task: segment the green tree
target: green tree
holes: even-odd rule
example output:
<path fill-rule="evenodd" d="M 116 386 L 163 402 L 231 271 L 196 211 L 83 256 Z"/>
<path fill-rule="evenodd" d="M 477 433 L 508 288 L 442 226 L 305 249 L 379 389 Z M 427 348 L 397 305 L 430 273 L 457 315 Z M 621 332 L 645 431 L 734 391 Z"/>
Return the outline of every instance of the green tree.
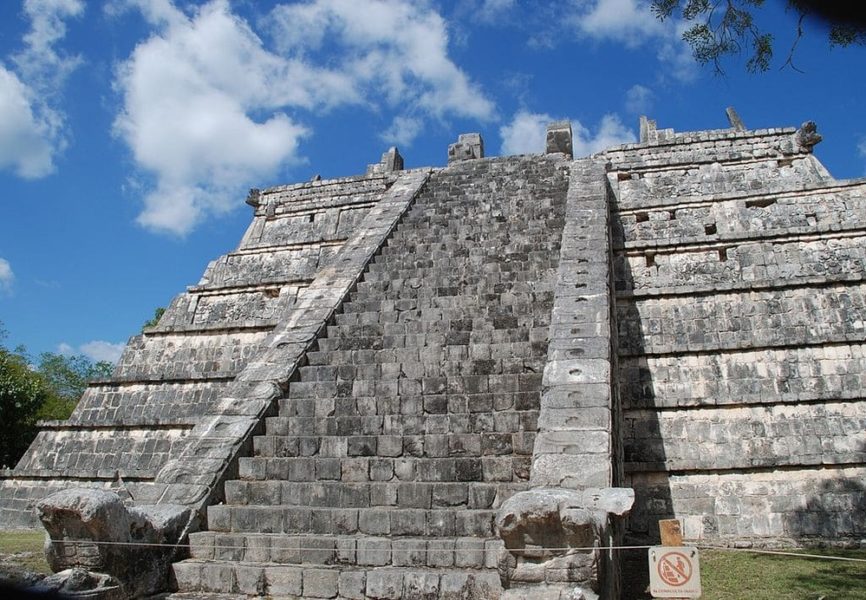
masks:
<path fill-rule="evenodd" d="M 69 356 L 55 353 L 42 353 L 40 357 L 37 373 L 45 380 L 51 392 L 51 397 L 41 406 L 37 415 L 39 419 L 56 420 L 67 419 L 83 394 L 89 381 L 110 377 L 113 370 L 113 365 L 105 361 L 94 363 L 82 355 Z"/>
<path fill-rule="evenodd" d="M 152 327 L 157 325 L 160 319 L 167 309 L 163 307 L 159 307 L 155 309 L 153 317 L 147 321 L 143 324 L 142 329 L 143 330 L 147 328 Z"/>
<path fill-rule="evenodd" d="M 110 377 L 113 370 L 113 365 L 105 360 L 95 363 L 83 355 L 66 355 L 51 353 L 42 353 L 40 357 L 38 371 L 48 383 L 54 393 L 63 398 L 77 401 L 85 391 L 88 381 Z"/>
<path fill-rule="evenodd" d="M 107 362 L 94 363 L 84 356 L 68 356 L 52 353 L 44 353 L 40 356 L 38 366 L 34 366 L 31 358 L 23 346 L 10 350 L 3 345 L 6 334 L 0 321 L 0 466 L 14 466 L 37 433 L 36 422 L 40 420 L 60 420 L 68 418 L 86 388 L 88 381 L 110 376 L 114 366 Z"/>
<path fill-rule="evenodd" d="M 748 48 L 749 56 L 746 62 L 746 69 L 751 72 L 763 72 L 769 69 L 773 58 L 775 41 L 773 35 L 757 25 L 755 16 L 765 4 L 765 0 L 652 0 L 651 7 L 660 20 L 677 16 L 691 25 L 683 34 L 683 38 L 690 46 L 697 61 L 702 64 L 711 63 L 718 73 L 722 73 L 721 60 L 728 56 L 740 54 Z M 809 22 L 822 21 L 829 23 L 828 39 L 831 46 L 866 45 L 866 22 L 858 14 L 858 2 L 845 2 L 822 0 L 784 0 L 788 9 L 799 15 L 796 35 L 784 64 L 796 69 L 793 63 L 794 52 Z"/>
<path fill-rule="evenodd" d="M 12 467 L 22 455 L 36 434 L 36 424 L 39 409 L 51 398 L 51 390 L 43 378 L 29 367 L 26 355 L 18 351 L 10 351 L 0 346 L 0 466 Z"/>

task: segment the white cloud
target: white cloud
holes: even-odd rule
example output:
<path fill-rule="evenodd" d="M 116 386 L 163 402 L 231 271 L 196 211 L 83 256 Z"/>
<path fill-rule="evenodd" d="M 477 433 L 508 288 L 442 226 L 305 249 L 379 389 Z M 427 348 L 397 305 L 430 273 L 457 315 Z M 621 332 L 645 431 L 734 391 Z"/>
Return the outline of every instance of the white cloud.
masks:
<path fill-rule="evenodd" d="M 99 340 L 95 340 L 81 345 L 77 348 L 65 342 L 58 344 L 57 349 L 58 353 L 69 356 L 80 354 L 85 356 L 92 361 L 97 362 L 104 361 L 112 363 L 116 363 L 119 359 L 125 347 L 124 343 L 115 343 Z"/>
<path fill-rule="evenodd" d="M 63 84 L 69 75 L 81 62 L 79 57 L 68 57 L 56 52 L 55 45 L 66 35 L 65 19 L 78 16 L 85 10 L 82 0 L 25 0 L 24 12 L 30 21 L 30 28 L 24 37 L 25 48 L 10 57 L 15 71 L 0 63 L 0 169 L 11 169 L 20 177 L 30 179 L 46 176 L 54 171 L 54 159 L 67 145 L 63 113 L 54 106 Z"/>
<path fill-rule="evenodd" d="M 138 166 L 156 177 L 156 185 L 144 196 L 144 208 L 137 221 L 147 228 L 182 235 L 190 231 L 205 214 L 229 211 L 246 187 L 276 170 L 279 165 L 296 160 L 299 141 L 309 132 L 278 109 L 286 105 L 308 103 L 307 89 L 294 90 L 294 65 L 266 51 L 259 39 L 245 23 L 231 14 L 227 3 L 219 0 L 205 5 L 192 18 L 164 3 L 144 12 L 158 31 L 137 46 L 129 59 L 118 68 L 116 86 L 123 95 L 124 108 L 114 122 L 114 130 L 130 147 Z M 265 117 L 257 120 L 251 115 L 263 113 Z"/>
<path fill-rule="evenodd" d="M 477 12 L 472 16 L 483 22 L 493 23 L 498 21 L 515 8 L 516 4 L 516 0 L 483 0 Z"/>
<path fill-rule="evenodd" d="M 866 158 L 866 137 L 862 137 L 858 145 L 858 151 L 861 157 Z"/>
<path fill-rule="evenodd" d="M 581 37 L 603 41 L 611 41 L 635 49 L 650 44 L 655 44 L 657 57 L 667 68 L 666 72 L 679 80 L 686 81 L 693 79 L 697 72 L 694 59 L 688 46 L 682 39 L 682 34 L 687 25 L 679 19 L 668 19 L 662 22 L 651 12 L 649 0 L 572 0 L 571 11 L 566 20 Z"/>
<path fill-rule="evenodd" d="M 603 116 L 594 134 L 578 121 L 572 120 L 574 156 L 578 157 L 596 153 L 614 146 L 629 143 L 635 143 L 637 139 L 633 131 L 624 125 L 616 114 L 608 114 Z"/>
<path fill-rule="evenodd" d="M 502 126 L 499 132 L 502 139 L 501 155 L 510 155 L 540 153 L 544 152 L 546 144 L 546 126 L 557 119 L 545 113 L 532 113 L 521 109 L 514 116 L 511 122 Z"/>
<path fill-rule="evenodd" d="M 522 110 L 515 114 L 511 122 L 500 128 L 500 135 L 502 139 L 501 153 L 504 155 L 538 153 L 544 152 L 546 143 L 546 128 L 549 123 L 559 120 L 546 113 L 533 113 Z M 626 127 L 616 115 L 608 114 L 603 117 L 594 133 L 577 120 L 572 119 L 573 145 L 574 157 L 580 157 L 599 152 L 613 146 L 636 141 L 634 133 Z"/>
<path fill-rule="evenodd" d="M 0 292 L 5 293 L 10 292 L 15 278 L 10 264 L 6 259 L 0 258 Z"/>
<path fill-rule="evenodd" d="M 97 340 L 82 344 L 79 348 L 80 352 L 95 362 L 106 361 L 106 362 L 115 363 L 119 360 L 125 347 L 125 343 L 112 343 L 105 341 Z"/>
<path fill-rule="evenodd" d="M 654 97 L 652 90 L 640 84 L 635 84 L 626 92 L 625 105 L 627 112 L 634 114 L 645 114 L 651 107 Z"/>
<path fill-rule="evenodd" d="M 448 33 L 444 19 L 423 1 L 399 0 L 312 0 L 305 3 L 277 6 L 271 14 L 274 31 L 282 52 L 292 55 L 306 55 L 326 47 L 330 52 L 338 48 L 343 51 L 337 58 L 340 72 L 351 78 L 355 88 L 362 91 L 372 103 L 379 95 L 390 106 L 411 106 L 437 117 L 452 115 L 488 120 L 494 117 L 494 105 L 468 77 L 448 56 Z"/>
<path fill-rule="evenodd" d="M 127 0 L 125 6 L 137 7 L 155 30 L 117 70 L 116 87 L 123 97 L 123 109 L 114 122 L 114 132 L 128 144 L 139 167 L 155 179 L 144 195 L 144 208 L 137 221 L 148 228 L 184 236 L 209 214 L 227 211 L 236 206 L 245 189 L 259 182 L 282 166 L 300 160 L 299 143 L 312 132 L 298 120 L 298 114 L 315 114 L 336 106 L 355 104 L 378 110 L 382 105 L 401 108 L 383 137 L 408 145 L 423 128 L 423 118 L 456 115 L 481 119 L 493 116 L 493 105 L 447 56 L 447 34 L 443 19 L 426 5 L 390 0 L 323 0 L 276 7 L 267 19 L 279 51 L 269 50 L 247 22 L 233 14 L 227 0 L 212 0 L 188 15 L 169 1 Z"/>
<path fill-rule="evenodd" d="M 11 169 L 20 177 L 30 179 L 42 177 L 52 172 L 54 168 L 53 158 L 55 153 L 55 145 L 58 141 L 58 115 L 44 106 L 40 106 L 34 99 L 36 95 L 33 90 L 19 79 L 16 74 L 0 66 L 0 169 Z"/>
<path fill-rule="evenodd" d="M 666 28 L 650 11 L 648 3 L 637 0 L 574 0 L 574 11 L 570 16 L 570 20 L 581 33 L 592 38 L 613 40 L 635 48 L 649 38 L 663 36 Z"/>
<path fill-rule="evenodd" d="M 424 125 L 423 120 L 414 117 L 400 116 L 396 116 L 393 120 L 388 129 L 381 134 L 381 139 L 387 143 L 394 144 L 405 147 L 409 147 L 418 135 L 422 132 Z"/>
<path fill-rule="evenodd" d="M 66 36 L 65 19 L 82 16 L 85 6 L 81 0 L 24 0 L 24 11 L 31 23 L 31 28 L 24 37 L 25 49 L 15 55 L 13 59 L 21 76 L 42 93 L 53 94 L 57 92 L 70 74 L 82 63 L 81 56 L 68 56 L 58 53 L 54 46 Z"/>

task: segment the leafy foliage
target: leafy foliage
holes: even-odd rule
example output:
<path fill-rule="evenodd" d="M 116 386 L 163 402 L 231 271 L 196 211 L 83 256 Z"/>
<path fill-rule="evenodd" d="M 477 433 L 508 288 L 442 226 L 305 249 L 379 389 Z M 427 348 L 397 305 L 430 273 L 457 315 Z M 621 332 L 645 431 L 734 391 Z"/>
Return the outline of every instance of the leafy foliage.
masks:
<path fill-rule="evenodd" d="M 766 0 L 652 0 L 651 9 L 660 20 L 678 16 L 691 25 L 683 34 L 683 39 L 689 44 L 696 60 L 701 64 L 711 63 L 718 73 L 722 73 L 721 58 L 740 54 L 748 48 L 749 54 L 745 67 L 750 72 L 766 72 L 770 67 L 774 52 L 774 37 L 755 25 L 755 13 L 764 6 Z M 863 21 L 848 20 L 844 13 L 828 9 L 813 0 L 785 0 L 789 10 L 795 11 L 799 16 L 796 36 L 784 65 L 794 66 L 792 60 L 795 49 L 804 32 L 805 19 L 812 16 L 829 21 L 829 43 L 835 46 L 866 45 L 866 25 Z"/>
<path fill-rule="evenodd" d="M 51 391 L 44 379 L 30 368 L 24 355 L 0 347 L 0 465 L 13 466 L 24 452 L 36 433 L 36 423 L 38 410 L 51 398 Z"/>
<path fill-rule="evenodd" d="M 153 317 L 147 321 L 143 324 L 142 329 L 143 330 L 147 328 L 156 326 L 166 310 L 166 307 L 159 307 L 155 309 Z"/>
<path fill-rule="evenodd" d="M 11 350 L 1 345 L 6 333 L 0 322 L 0 466 L 14 466 L 35 436 L 37 430 L 36 425 L 37 420 L 61 420 L 69 417 L 90 380 L 110 376 L 114 366 L 107 362 L 94 363 L 84 356 L 69 356 L 52 353 L 43 353 L 39 358 L 38 365 L 34 365 L 26 350 L 22 346 Z"/>
<path fill-rule="evenodd" d="M 110 377 L 114 366 L 110 363 L 105 361 L 94 363 L 84 356 L 80 355 L 69 356 L 51 353 L 42 353 L 40 357 L 38 372 L 45 380 L 56 395 L 65 400 L 76 402 L 85 391 L 88 381 Z"/>

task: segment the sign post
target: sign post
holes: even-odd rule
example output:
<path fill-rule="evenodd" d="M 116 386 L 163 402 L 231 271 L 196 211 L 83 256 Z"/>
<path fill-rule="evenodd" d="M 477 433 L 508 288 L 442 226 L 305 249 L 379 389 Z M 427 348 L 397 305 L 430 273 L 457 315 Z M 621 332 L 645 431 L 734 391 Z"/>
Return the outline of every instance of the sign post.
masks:
<path fill-rule="evenodd" d="M 666 520 L 659 523 L 662 545 L 650 548 L 648 554 L 650 581 L 650 592 L 653 598 L 684 599 L 700 598 L 702 592 L 701 588 L 699 556 L 697 548 L 682 545 L 682 536 L 679 520 Z"/>

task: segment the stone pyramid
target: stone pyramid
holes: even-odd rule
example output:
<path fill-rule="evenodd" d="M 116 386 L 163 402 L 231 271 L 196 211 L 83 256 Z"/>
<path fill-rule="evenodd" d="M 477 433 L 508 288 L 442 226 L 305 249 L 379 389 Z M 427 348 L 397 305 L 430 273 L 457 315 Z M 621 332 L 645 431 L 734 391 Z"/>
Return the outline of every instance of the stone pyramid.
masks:
<path fill-rule="evenodd" d="M 405 170 L 396 148 L 360 176 L 250 191 L 254 217 L 238 249 L 210 263 L 200 283 L 175 298 L 158 325 L 131 339 L 111 380 L 93 383 L 68 422 L 47 423 L 18 466 L 0 481 L 0 517 L 5 527 L 36 524 L 35 505 L 53 491 L 67 490 L 66 502 L 92 490 L 116 492 L 131 513 L 151 515 L 178 507 L 167 541 L 175 564 L 150 587 L 171 587 L 179 593 L 324 598 L 618 598 L 624 564 L 626 591 L 636 588 L 630 555 L 607 547 L 655 541 L 658 519 L 679 518 L 687 541 L 720 544 L 858 543 L 866 533 L 866 406 L 860 386 L 865 386 L 866 181 L 835 181 L 812 153 L 816 127 L 747 130 L 730 109 L 731 128 L 676 134 L 642 118 L 640 141 L 575 160 L 567 122 L 549 126 L 546 154 L 485 158 L 481 136 L 466 134 L 449 148 L 447 168 Z M 56 523 L 48 529 L 67 566 L 85 555 L 81 528 Z M 107 545 L 96 527 L 84 528 L 97 554 Z M 104 557 L 87 565 L 95 571 L 111 562 Z M 44 500 L 43 521 L 58 508 Z"/>

